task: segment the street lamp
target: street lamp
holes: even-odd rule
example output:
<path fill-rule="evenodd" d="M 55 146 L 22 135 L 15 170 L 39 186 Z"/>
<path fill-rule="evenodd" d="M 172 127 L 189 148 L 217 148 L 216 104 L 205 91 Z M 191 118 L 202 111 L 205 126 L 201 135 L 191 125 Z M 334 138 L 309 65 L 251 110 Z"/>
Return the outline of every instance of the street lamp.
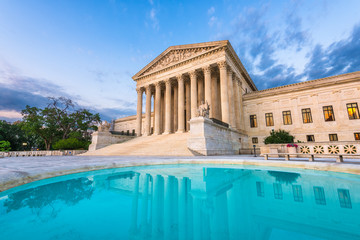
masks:
<path fill-rule="evenodd" d="M 256 157 L 256 145 L 253 145 L 254 151 L 254 157 Z"/>

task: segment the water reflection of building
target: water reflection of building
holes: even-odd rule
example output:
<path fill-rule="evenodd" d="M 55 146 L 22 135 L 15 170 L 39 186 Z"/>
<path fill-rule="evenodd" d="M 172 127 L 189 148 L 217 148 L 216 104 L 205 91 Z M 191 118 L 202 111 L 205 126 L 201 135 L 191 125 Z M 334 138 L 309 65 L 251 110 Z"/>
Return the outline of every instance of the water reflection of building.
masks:
<path fill-rule="evenodd" d="M 336 181 L 331 180 L 325 175 L 319 175 L 262 171 L 254 171 L 239 169 L 204 168 L 201 176 L 173 168 L 171 169 L 151 170 L 121 173 L 115 176 L 109 177 L 106 182 L 108 188 L 132 195 L 132 214 L 130 234 L 132 239 L 141 239 L 146 238 L 161 239 L 276 239 L 277 234 L 286 233 L 288 237 L 295 237 L 302 235 L 319 239 L 360 239 L 359 226 L 360 226 L 359 211 L 360 188 L 358 182 L 350 181 L 341 175 L 336 175 Z"/>

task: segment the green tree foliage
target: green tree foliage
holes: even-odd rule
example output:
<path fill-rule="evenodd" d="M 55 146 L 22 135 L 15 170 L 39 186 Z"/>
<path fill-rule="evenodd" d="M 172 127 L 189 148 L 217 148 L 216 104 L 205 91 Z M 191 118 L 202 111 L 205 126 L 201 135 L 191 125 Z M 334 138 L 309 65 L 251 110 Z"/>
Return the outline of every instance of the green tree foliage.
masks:
<path fill-rule="evenodd" d="M 90 136 L 87 132 L 88 129 L 92 129 L 97 130 L 96 124 L 100 122 L 100 118 L 99 114 L 93 114 L 89 111 L 85 109 L 76 109 L 75 104 L 69 99 L 62 97 L 58 98 L 49 98 L 50 104 L 44 109 L 28 106 L 22 111 L 23 117 L 23 128 L 27 133 L 37 135 L 43 139 L 46 149 L 50 151 L 51 145 L 61 139 L 68 139 L 72 133 L 77 133 L 81 140 L 90 140 Z"/>
<path fill-rule="evenodd" d="M 13 123 L 5 122 L 7 121 L 0 120 L 0 141 L 6 141 L 10 142 L 11 147 L 13 151 L 29 150 L 33 147 L 41 147 L 43 143 L 42 144 L 42 139 L 40 138 L 36 135 L 30 135 L 25 132 L 22 128 L 22 123 L 23 122 L 19 121 Z M 27 143 L 24 146 L 23 143 Z"/>
<path fill-rule="evenodd" d="M 293 143 L 294 141 L 294 136 L 290 135 L 290 133 L 284 130 L 278 129 L 280 130 L 274 131 L 273 129 L 270 133 L 270 136 L 269 136 L 264 139 L 264 143 L 267 144 L 274 144 L 289 143 Z"/>
<path fill-rule="evenodd" d="M 87 149 L 90 143 L 89 141 L 84 140 L 80 140 L 76 138 L 71 137 L 67 139 L 62 139 L 53 144 L 53 149 L 58 150 L 66 150 L 83 149 Z"/>
<path fill-rule="evenodd" d="M 10 151 L 11 149 L 10 142 L 8 141 L 0 141 L 0 151 Z"/>

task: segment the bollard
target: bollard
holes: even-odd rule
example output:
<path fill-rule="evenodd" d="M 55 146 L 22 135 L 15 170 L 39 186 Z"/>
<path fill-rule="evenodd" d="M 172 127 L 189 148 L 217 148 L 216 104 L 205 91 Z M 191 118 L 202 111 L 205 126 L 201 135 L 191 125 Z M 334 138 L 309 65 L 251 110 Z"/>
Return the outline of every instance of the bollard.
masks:
<path fill-rule="evenodd" d="M 290 159 L 290 155 L 289 154 L 285 154 L 285 161 L 289 161 Z"/>

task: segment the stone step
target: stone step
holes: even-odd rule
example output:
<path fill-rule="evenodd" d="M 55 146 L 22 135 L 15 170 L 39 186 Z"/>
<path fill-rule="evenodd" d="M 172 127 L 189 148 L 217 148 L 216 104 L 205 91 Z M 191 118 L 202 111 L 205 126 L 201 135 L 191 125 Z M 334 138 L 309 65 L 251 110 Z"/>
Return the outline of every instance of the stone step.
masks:
<path fill-rule="evenodd" d="M 189 137 L 189 133 L 175 133 L 166 135 L 146 136 L 138 137 L 123 143 L 115 144 L 90 152 L 83 154 L 89 156 L 110 156 L 123 155 L 136 156 L 134 155 L 143 156 L 191 156 L 195 155 L 187 148 L 187 138 Z"/>

